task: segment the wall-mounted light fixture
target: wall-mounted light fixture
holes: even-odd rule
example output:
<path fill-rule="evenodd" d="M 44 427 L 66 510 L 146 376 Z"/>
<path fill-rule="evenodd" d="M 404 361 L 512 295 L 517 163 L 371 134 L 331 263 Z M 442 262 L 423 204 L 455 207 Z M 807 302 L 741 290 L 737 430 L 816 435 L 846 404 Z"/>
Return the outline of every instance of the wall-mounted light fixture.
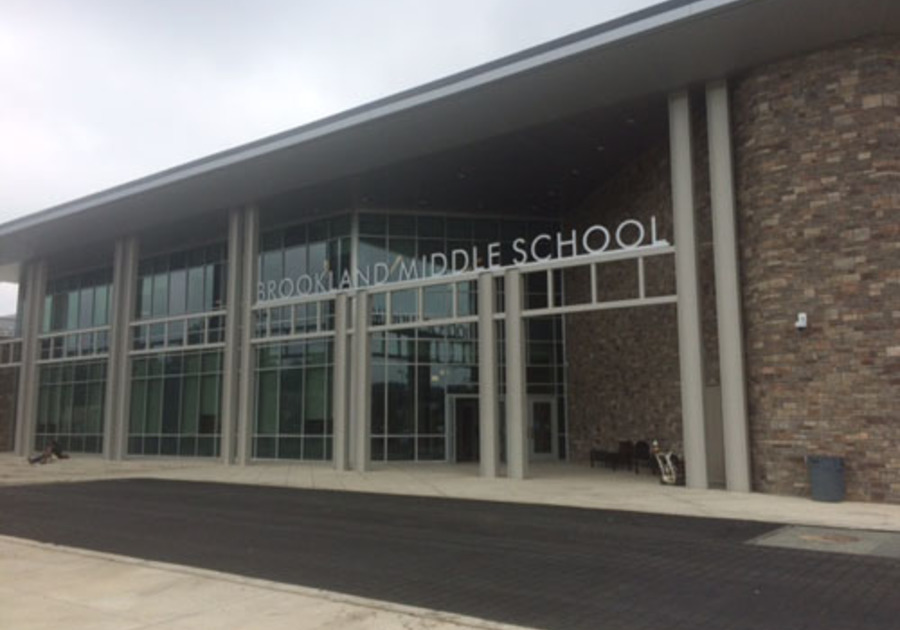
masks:
<path fill-rule="evenodd" d="M 803 312 L 799 312 L 796 319 L 795 323 L 795 327 L 798 331 L 802 331 L 807 329 L 808 323 L 807 313 Z"/>

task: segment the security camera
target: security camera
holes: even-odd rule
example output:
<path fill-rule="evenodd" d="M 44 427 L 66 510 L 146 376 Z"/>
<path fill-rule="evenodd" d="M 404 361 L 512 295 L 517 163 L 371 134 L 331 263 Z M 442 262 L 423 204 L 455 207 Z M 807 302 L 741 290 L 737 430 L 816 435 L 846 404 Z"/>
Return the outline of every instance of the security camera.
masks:
<path fill-rule="evenodd" d="M 808 326 L 807 315 L 805 312 L 799 312 L 797 316 L 795 323 L 795 328 L 799 331 L 805 330 Z"/>

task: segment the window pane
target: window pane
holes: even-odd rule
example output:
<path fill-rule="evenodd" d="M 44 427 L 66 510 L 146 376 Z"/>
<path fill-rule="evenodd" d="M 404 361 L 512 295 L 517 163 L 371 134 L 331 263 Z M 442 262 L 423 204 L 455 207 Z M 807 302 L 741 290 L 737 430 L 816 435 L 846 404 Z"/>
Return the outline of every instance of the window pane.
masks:
<path fill-rule="evenodd" d="M 140 434 L 144 432 L 145 420 L 145 411 L 147 383 L 143 380 L 134 380 L 132 384 L 131 397 L 131 407 L 129 428 L 130 434 Z"/>
<path fill-rule="evenodd" d="M 291 279 L 294 283 L 301 276 L 307 273 L 307 249 L 305 244 L 293 247 L 285 251 L 285 270 L 284 277 Z"/>
<path fill-rule="evenodd" d="M 374 274 L 374 265 L 377 263 L 386 263 L 388 259 L 388 255 L 384 238 L 362 237 L 359 240 L 358 265 L 364 274 Z M 374 279 L 370 279 L 374 284 Z"/>
<path fill-rule="evenodd" d="M 95 383 L 88 384 L 88 407 L 86 421 L 86 431 L 89 433 L 98 433 L 102 432 L 103 416 L 103 408 L 104 388 L 103 383 Z"/>
<path fill-rule="evenodd" d="M 181 420 L 181 433 L 186 434 L 193 434 L 198 432 L 198 428 L 200 392 L 200 377 L 187 375 L 184 380 L 182 397 Z"/>
<path fill-rule="evenodd" d="M 437 286 L 426 286 L 423 290 L 424 318 L 429 319 L 447 318 L 452 316 L 452 285 L 439 285 Z"/>
<path fill-rule="evenodd" d="M 406 363 L 392 362 L 387 364 L 388 394 L 387 408 L 388 432 L 392 434 L 407 434 L 413 432 L 415 421 L 413 403 L 414 397 L 410 395 L 414 387 L 414 367 Z"/>
<path fill-rule="evenodd" d="M 110 290 L 108 285 L 103 285 L 95 288 L 94 297 L 94 317 L 93 326 L 104 326 L 108 324 L 108 301 Z"/>
<path fill-rule="evenodd" d="M 42 332 L 46 333 L 51 331 L 52 319 L 52 307 L 53 299 L 51 295 L 46 295 L 44 299 L 43 315 L 42 328 Z"/>
<path fill-rule="evenodd" d="M 213 310 L 217 308 L 216 301 L 215 270 L 215 266 L 209 263 L 205 268 L 205 276 L 204 283 L 205 287 L 204 300 L 204 310 Z"/>
<path fill-rule="evenodd" d="M 283 277 L 283 255 L 282 250 L 279 249 L 264 253 L 260 256 L 262 260 L 260 272 L 261 281 L 267 284 L 270 282 L 278 283 Z"/>
<path fill-rule="evenodd" d="M 159 433 L 161 429 L 162 399 L 162 379 L 153 379 L 148 381 L 147 386 L 147 405 L 145 425 L 145 433 Z"/>
<path fill-rule="evenodd" d="M 212 296 L 212 309 L 216 310 L 224 307 L 227 298 L 226 293 L 227 281 L 226 283 L 227 268 L 226 264 L 220 262 L 214 265 L 214 272 Z"/>
<path fill-rule="evenodd" d="M 79 306 L 79 291 L 70 291 L 68 294 L 68 301 L 67 299 L 68 310 L 66 316 L 66 322 L 65 326 L 67 330 L 73 330 L 78 328 Z"/>
<path fill-rule="evenodd" d="M 391 302 L 391 319 L 393 323 L 403 323 L 415 321 L 417 317 L 418 307 L 418 298 L 416 289 L 410 289 L 406 290 L 394 292 L 390 295 Z"/>
<path fill-rule="evenodd" d="M 168 315 L 183 315 L 186 311 L 187 272 L 183 269 L 171 272 L 169 282 L 169 304 Z"/>
<path fill-rule="evenodd" d="M 177 433 L 179 429 L 180 412 L 181 402 L 181 378 L 176 376 L 164 379 L 164 386 L 162 429 L 162 433 Z"/>
<path fill-rule="evenodd" d="M 278 371 L 260 371 L 257 377 L 257 434 L 276 434 L 278 429 Z"/>
<path fill-rule="evenodd" d="M 141 279 L 141 285 L 139 299 L 138 312 L 140 318 L 147 318 L 151 316 L 152 312 L 152 296 L 153 276 L 146 276 Z"/>
<path fill-rule="evenodd" d="M 304 435 L 320 435 L 324 433 L 326 415 L 328 411 L 325 388 L 326 382 L 325 368 L 307 368 L 304 392 Z"/>
<path fill-rule="evenodd" d="M 440 366 L 419 366 L 418 371 L 418 434 L 439 434 L 444 432 L 445 389 Z"/>
<path fill-rule="evenodd" d="M 188 270 L 187 307 L 189 313 L 198 313 L 203 311 L 203 302 L 204 290 L 203 285 L 204 275 L 204 271 L 203 267 L 193 267 Z"/>
<path fill-rule="evenodd" d="M 327 270 L 327 246 L 325 241 L 311 242 L 308 248 L 309 255 L 308 268 L 310 274 L 320 274 Z M 327 284 L 327 280 L 323 280 L 323 284 Z"/>
<path fill-rule="evenodd" d="M 219 423 L 219 387 L 220 377 L 217 375 L 202 376 L 201 385 L 201 400 L 199 424 L 199 432 L 202 434 L 211 434 L 218 433 Z"/>
<path fill-rule="evenodd" d="M 53 311 L 51 319 L 51 330 L 56 331 L 64 330 L 66 323 L 66 315 L 68 311 L 68 294 L 62 293 L 53 296 Z"/>
<path fill-rule="evenodd" d="M 80 307 L 78 327 L 83 328 L 88 328 L 92 326 L 93 322 L 94 297 L 93 292 L 93 288 L 85 288 L 80 291 L 80 298 L 79 296 Z"/>
<path fill-rule="evenodd" d="M 414 438 L 389 438 L 387 441 L 387 456 L 388 460 L 410 460 L 414 458 Z"/>
<path fill-rule="evenodd" d="M 152 313 L 152 317 L 161 317 L 167 315 L 168 283 L 168 275 L 164 273 L 154 276 L 153 283 L 153 290 Z"/>
<path fill-rule="evenodd" d="M 299 369 L 283 370 L 281 373 L 279 434 L 300 434 L 303 405 L 303 370 Z"/>

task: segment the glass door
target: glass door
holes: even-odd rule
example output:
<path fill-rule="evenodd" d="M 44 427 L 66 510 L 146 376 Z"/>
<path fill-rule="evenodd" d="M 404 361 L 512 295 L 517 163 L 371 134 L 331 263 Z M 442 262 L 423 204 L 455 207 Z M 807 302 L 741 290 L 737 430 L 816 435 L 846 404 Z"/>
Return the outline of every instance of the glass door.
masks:
<path fill-rule="evenodd" d="M 480 445 L 479 438 L 480 434 L 479 427 L 479 398 L 471 396 L 456 396 L 448 396 L 452 415 L 452 428 L 453 434 L 451 440 L 453 454 L 449 460 L 457 462 L 479 462 Z"/>
<path fill-rule="evenodd" d="M 532 459 L 556 459 L 558 455 L 558 430 L 555 397 L 539 397 L 531 396 L 529 400 L 530 452 Z"/>

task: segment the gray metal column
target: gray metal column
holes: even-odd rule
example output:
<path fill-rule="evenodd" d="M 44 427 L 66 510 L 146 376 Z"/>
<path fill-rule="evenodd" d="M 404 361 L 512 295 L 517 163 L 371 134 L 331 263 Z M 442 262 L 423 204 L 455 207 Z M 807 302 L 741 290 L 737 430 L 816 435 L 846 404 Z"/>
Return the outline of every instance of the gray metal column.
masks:
<path fill-rule="evenodd" d="M 726 486 L 728 490 L 746 492 L 751 490 L 750 462 L 740 294 L 732 157 L 728 88 L 726 81 L 708 83 L 706 91 L 711 201 L 717 306 L 719 355 L 725 454 Z"/>
<path fill-rule="evenodd" d="M 107 365 L 107 376 L 104 397 L 103 432 L 103 443 L 102 452 L 104 459 L 116 459 L 118 441 L 116 432 L 119 388 L 118 383 L 118 367 L 122 350 L 121 333 L 122 324 L 120 307 L 124 269 L 124 239 L 117 239 L 114 246 L 113 265 L 113 274 L 110 301 L 109 351 Z"/>
<path fill-rule="evenodd" d="M 522 314 L 523 302 L 522 276 L 518 269 L 509 269 L 505 275 L 505 332 L 506 390 L 505 408 L 506 414 L 506 445 L 507 477 L 521 479 L 527 478 L 529 461 L 528 414 L 526 393 L 525 338 Z"/>
<path fill-rule="evenodd" d="M 696 248 L 693 185 L 690 109 L 688 92 L 682 91 L 669 95 L 670 152 L 677 294 L 678 331 L 684 451 L 687 486 L 694 488 L 708 488 L 705 439 L 704 376 L 697 252 Z"/>
<path fill-rule="evenodd" d="M 484 477 L 497 477 L 499 460 L 496 340 L 494 316 L 494 302 L 495 296 L 493 274 L 484 273 L 479 276 L 478 283 L 478 341 L 479 363 L 479 440 L 480 474 Z"/>
<path fill-rule="evenodd" d="M 38 351 L 37 337 L 41 330 L 41 314 L 46 284 L 46 263 L 42 261 L 35 261 L 23 265 L 20 276 L 20 290 L 25 292 L 22 300 L 21 335 L 22 344 L 17 397 L 16 430 L 15 435 L 15 452 L 21 456 L 25 456 L 33 449 L 37 411 L 38 379 L 38 369 L 37 365 Z"/>
<path fill-rule="evenodd" d="M 353 443 L 354 452 L 353 461 L 354 469 L 360 472 L 364 472 L 370 469 L 371 457 L 370 432 L 370 388 L 369 375 L 370 349 L 368 327 L 369 319 L 368 292 L 358 291 L 356 295 L 356 307 L 353 340 L 354 355 L 353 360 L 352 405 L 353 415 L 352 419 L 354 436 Z"/>
<path fill-rule="evenodd" d="M 258 251 L 258 208 L 250 207 L 244 211 L 244 220 L 242 273 L 240 347 L 240 371 L 238 377 L 237 449 L 236 462 L 240 465 L 246 465 L 250 460 L 252 443 L 251 438 L 254 422 L 254 355 L 252 343 L 253 323 L 253 313 L 252 308 L 256 300 L 257 265 Z"/>
<path fill-rule="evenodd" d="M 333 365 L 332 393 L 333 427 L 332 435 L 333 443 L 333 462 L 336 470 L 344 471 L 349 469 L 349 442 L 347 400 L 347 307 L 348 299 L 346 293 L 339 293 L 335 299 L 335 318 L 333 352 L 334 356 Z"/>
<path fill-rule="evenodd" d="M 139 254 L 139 246 L 136 237 L 124 237 L 115 242 L 110 322 L 109 347 L 104 422 L 104 441 L 103 454 L 106 459 L 121 460 L 127 452 L 128 419 L 130 414 L 130 373 L 129 366 L 130 326 L 136 300 L 137 271 Z"/>
<path fill-rule="evenodd" d="M 226 464 L 233 464 L 235 456 L 235 442 L 238 411 L 238 399 L 240 366 L 241 320 L 243 299 L 247 297 L 241 291 L 242 253 L 242 210 L 233 208 L 229 213 L 225 335 L 225 342 L 222 384 L 221 459 Z"/>

